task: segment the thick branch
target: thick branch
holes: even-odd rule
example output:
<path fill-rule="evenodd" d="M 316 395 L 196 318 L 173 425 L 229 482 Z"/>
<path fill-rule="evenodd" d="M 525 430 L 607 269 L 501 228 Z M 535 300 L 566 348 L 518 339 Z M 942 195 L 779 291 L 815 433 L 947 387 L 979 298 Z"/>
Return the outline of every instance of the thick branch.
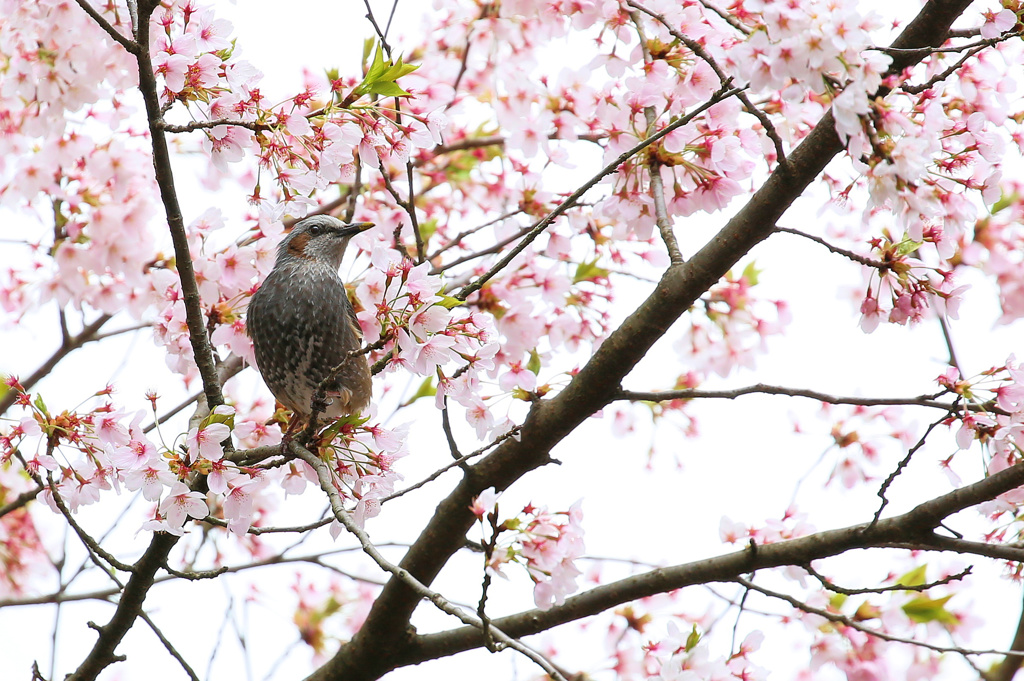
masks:
<path fill-rule="evenodd" d="M 196 364 L 200 374 L 208 408 L 212 410 L 224 402 L 213 353 L 206 332 L 206 324 L 189 249 L 184 222 L 175 187 L 170 155 L 164 131 L 157 84 L 149 51 L 148 23 L 153 8 L 140 8 L 139 25 L 135 27 L 140 50 L 138 54 L 139 86 L 145 102 L 152 146 L 155 175 L 173 244 L 176 267 L 179 276 L 186 313 L 186 321 Z"/>
<path fill-rule="evenodd" d="M 451 603 L 440 594 L 431 590 L 402 568 L 393 564 L 385 558 L 373 544 L 364 530 L 356 523 L 345 509 L 342 499 L 335 486 L 329 466 L 323 460 L 292 442 L 292 451 L 315 470 L 322 490 L 328 497 L 335 517 L 359 542 L 364 552 L 383 570 L 400 580 L 420 598 L 429 601 L 442 611 L 477 629 L 487 630 L 487 635 L 498 641 L 505 647 L 513 648 L 531 659 L 544 669 L 551 678 L 557 681 L 565 681 L 547 659 L 492 626 Z"/>
<path fill-rule="evenodd" d="M 189 250 L 186 232 L 175 188 L 169 151 L 161 125 L 162 117 L 156 80 L 149 52 L 149 22 L 157 3 L 146 2 L 139 5 L 137 16 L 133 15 L 133 27 L 138 50 L 139 87 L 145 103 L 152 144 L 155 175 L 171 234 L 186 312 L 186 320 L 196 363 L 202 380 L 207 406 L 210 410 L 224 403 L 212 350 L 206 334 L 203 310 Z M 169 534 L 155 533 L 147 550 L 133 566 L 133 572 L 120 598 L 114 615 L 106 625 L 97 628 L 99 636 L 91 651 L 75 672 L 69 677 L 69 681 L 92 681 L 108 666 L 118 659 L 114 650 L 142 612 L 142 605 L 154 581 L 155 573 L 165 563 L 178 538 Z"/>
<path fill-rule="evenodd" d="M 1007 655 L 1004 660 L 993 669 L 987 677 L 988 681 L 1011 681 L 1014 677 L 1024 661 L 1024 657 L 1020 655 Z M 1018 624 L 1011 646 L 1011 650 L 1024 650 L 1024 611 L 1023 609 Z"/>
<path fill-rule="evenodd" d="M 988 500 L 1024 484 L 1024 463 L 978 482 L 924 503 L 907 513 L 883 520 L 876 524 L 867 523 L 767 545 L 760 545 L 725 555 L 670 567 L 656 569 L 615 582 L 596 587 L 546 611 L 532 610 L 494 620 L 495 625 L 510 635 L 518 637 L 536 634 L 562 624 L 597 614 L 631 601 L 693 585 L 732 581 L 757 570 L 794 565 L 801 565 L 856 549 L 896 547 L 920 550 L 950 550 L 944 538 L 931 532 L 943 519 L 961 510 Z M 411 648 L 398 664 L 409 665 L 479 647 L 483 642 L 480 632 L 471 628 L 460 629 L 415 637 Z"/>
<path fill-rule="evenodd" d="M 423 584 L 428 585 L 462 544 L 476 517 L 468 510 L 473 498 L 490 486 L 502 491 L 530 470 L 550 462 L 550 450 L 615 394 L 623 377 L 644 357 L 652 345 L 667 332 L 672 323 L 754 246 L 770 235 L 782 214 L 842 149 L 830 112 L 788 157 L 788 173 L 772 175 L 739 213 L 686 264 L 670 267 L 649 297 L 602 343 L 591 359 L 556 397 L 534 403 L 518 439 L 505 441 L 492 453 L 470 468 L 465 478 L 439 506 L 400 565 Z M 379 596 L 359 633 L 310 678 L 317 681 L 374 679 L 394 667 L 407 654 L 407 624 L 420 598 L 403 580 L 392 578 Z M 895 47 L 918 47 L 940 44 L 950 25 L 970 3 L 966 0 L 927 4 L 894 43 Z M 897 70 L 913 64 L 914 58 L 893 57 Z M 462 290 L 464 297 L 480 286 Z M 1024 469 L 1015 471 L 1021 479 L 1024 483 Z"/>

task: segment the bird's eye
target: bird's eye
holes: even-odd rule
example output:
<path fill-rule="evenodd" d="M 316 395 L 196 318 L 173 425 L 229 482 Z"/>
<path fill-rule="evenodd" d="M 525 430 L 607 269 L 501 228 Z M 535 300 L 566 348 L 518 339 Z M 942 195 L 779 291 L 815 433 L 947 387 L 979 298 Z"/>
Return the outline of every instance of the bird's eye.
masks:
<path fill-rule="evenodd" d="M 316 236 L 320 235 L 323 231 L 323 227 L 319 224 L 315 224 L 309 227 L 308 232 L 312 236 Z"/>

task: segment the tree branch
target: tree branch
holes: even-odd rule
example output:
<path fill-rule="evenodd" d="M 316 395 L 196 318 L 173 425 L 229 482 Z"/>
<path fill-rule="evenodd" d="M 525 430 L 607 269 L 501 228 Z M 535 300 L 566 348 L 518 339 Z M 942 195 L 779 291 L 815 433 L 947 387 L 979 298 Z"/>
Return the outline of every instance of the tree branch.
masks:
<path fill-rule="evenodd" d="M 129 39 L 116 30 L 102 15 L 85 0 L 76 0 L 77 3 L 109 37 L 122 46 L 125 50 L 134 55 L 138 55 L 140 51 L 139 44 Z"/>
<path fill-rule="evenodd" d="M 486 625 L 478 618 L 467 613 L 421 583 L 406 570 L 387 561 L 372 543 L 366 533 L 349 515 L 335 486 L 330 469 L 325 462 L 297 444 L 293 442 L 291 451 L 314 469 L 323 492 L 327 495 L 336 518 L 359 542 L 365 553 L 383 570 L 389 573 L 413 590 L 420 599 L 428 600 L 442 611 L 477 629 L 488 629 L 487 633 L 506 647 L 514 649 L 536 662 L 551 678 L 560 681 L 566 681 L 546 658 L 492 626 Z"/>
<path fill-rule="evenodd" d="M 819 616 L 831 622 L 838 623 L 882 640 L 901 643 L 928 649 L 942 653 L 953 652 L 964 656 L 998 654 L 1019 657 L 1024 656 L 1024 651 L 1011 651 L 966 649 L 958 646 L 941 646 L 919 639 L 914 639 L 896 636 L 867 626 L 849 617 L 833 611 L 812 606 L 792 596 L 760 586 L 742 577 L 738 577 L 735 581 L 747 588 L 769 597 L 784 601 L 797 609 L 807 613 Z"/>
<path fill-rule="evenodd" d="M 1024 656 L 1018 655 L 1006 655 L 1002 662 L 995 666 L 989 673 L 987 677 L 987 681 L 1011 681 L 1014 677 L 1024 661 Z M 1024 607 L 1022 607 L 1022 613 L 1019 619 L 1017 627 L 1011 646 L 1011 650 L 1024 650 Z"/>
<path fill-rule="evenodd" d="M 956 412 L 961 407 L 955 403 L 939 402 L 936 398 L 946 393 L 942 391 L 936 393 L 902 398 L 866 398 L 851 396 L 840 396 L 814 390 L 759 384 L 728 390 L 710 390 L 686 389 L 651 392 L 619 390 L 610 397 L 609 402 L 620 400 L 654 402 L 677 400 L 710 399 L 735 399 L 746 395 L 759 394 L 808 398 L 831 404 L 842 404 L 858 406 L 921 406 L 939 409 L 949 412 Z"/>
<path fill-rule="evenodd" d="M 684 262 L 673 228 L 672 222 L 669 217 L 665 200 L 665 192 L 663 180 L 661 176 L 661 164 L 655 154 L 648 153 L 647 164 L 650 180 L 650 190 L 655 210 L 655 221 L 671 262 L 677 265 Z M 651 55 L 638 11 L 629 13 L 636 28 L 646 64 L 651 64 Z M 646 125 L 645 133 L 648 137 L 655 129 L 657 120 L 654 106 L 646 106 L 643 111 Z M 720 78 L 720 82 L 725 87 L 729 79 Z M 632 7 L 639 7 L 630 1 L 626 3 Z"/>
<path fill-rule="evenodd" d="M 172 239 L 178 273 L 181 285 L 191 346 L 202 381 L 207 409 L 212 410 L 224 402 L 213 352 L 206 334 L 203 310 L 192 263 L 182 214 L 178 203 L 167 142 L 161 127 L 162 117 L 156 80 L 149 50 L 149 25 L 152 14 L 158 5 L 154 2 L 144 2 L 141 7 L 130 1 L 129 8 L 132 14 L 139 76 L 139 88 L 144 99 L 149 125 L 156 179 Z M 96 628 L 100 634 L 92 649 L 73 674 L 68 677 L 68 681 L 93 681 L 107 666 L 122 658 L 114 654 L 114 650 L 142 612 L 142 605 L 154 580 L 157 570 L 165 563 L 179 537 L 157 532 L 153 536 L 149 546 L 133 567 L 133 572 L 121 595 L 115 613 L 106 625 Z M 199 478 L 193 487 L 203 487 L 206 478 Z M 232 450 L 230 439 L 225 444 L 225 450 Z"/>
<path fill-rule="evenodd" d="M 788 173 L 773 173 L 742 209 L 697 253 L 683 265 L 669 267 L 651 295 L 599 346 L 592 357 L 556 396 L 534 402 L 518 438 L 507 440 L 474 466 L 437 509 L 399 565 L 423 584 L 429 585 L 454 552 L 464 545 L 466 533 L 476 520 L 469 508 L 473 498 L 490 486 L 501 492 L 531 470 L 550 462 L 550 450 L 619 391 L 620 381 L 683 313 L 753 247 L 771 234 L 778 219 L 842 148 L 831 113 L 827 113 L 788 157 Z M 402 580 L 392 577 L 374 603 L 361 629 L 336 655 L 310 677 L 314 681 L 375 679 L 409 657 L 407 624 L 421 597 Z M 894 42 L 895 47 L 920 47 L 940 43 L 952 23 L 969 4 L 968 0 L 927 4 Z M 607 173 L 613 172 L 619 159 L 561 205 L 562 211 Z M 1019 478 L 1013 487 L 1024 482 L 1023 469 L 1007 469 L 978 484 L 990 484 L 1010 470 Z M 937 507 L 927 506 L 910 519 L 926 525 Z M 913 57 L 894 57 L 896 71 L 914 63 Z M 484 284 L 479 281 L 460 292 L 466 297 Z M 748 569 L 733 574 L 749 573 L 749 560 L 737 561 Z M 875 529 L 889 526 L 889 520 L 882 520 Z M 855 541 L 852 534 L 843 541 Z M 558 216 L 553 212 L 546 221 Z"/>
<path fill-rule="evenodd" d="M 881 261 L 876 260 L 860 255 L 849 250 L 838 247 L 819 237 L 791 228 L 776 226 L 775 231 L 781 233 L 787 233 L 799 236 L 819 244 L 825 247 L 830 251 L 836 254 L 841 255 L 857 263 L 880 270 L 888 269 L 887 265 Z"/>
<path fill-rule="evenodd" d="M 794 565 L 804 567 L 812 561 L 841 554 L 854 549 L 879 548 L 902 548 L 914 550 L 960 550 L 966 543 L 935 535 L 931 530 L 944 518 L 1024 484 L 1024 463 L 924 503 L 904 514 L 885 519 L 874 525 L 866 523 L 770 544 L 758 545 L 731 553 L 675 566 L 658 568 L 614 582 L 602 585 L 567 599 L 564 604 L 545 610 L 531 610 L 494 620 L 494 624 L 510 635 L 519 637 L 536 634 L 560 625 L 600 613 L 631 601 L 694 585 L 735 581 L 754 571 Z M 394 666 L 405 666 L 479 647 L 483 642 L 480 632 L 469 627 L 415 637 Z M 968 542 L 974 548 L 994 546 Z M 1022 549 L 1014 549 L 1019 558 Z"/>

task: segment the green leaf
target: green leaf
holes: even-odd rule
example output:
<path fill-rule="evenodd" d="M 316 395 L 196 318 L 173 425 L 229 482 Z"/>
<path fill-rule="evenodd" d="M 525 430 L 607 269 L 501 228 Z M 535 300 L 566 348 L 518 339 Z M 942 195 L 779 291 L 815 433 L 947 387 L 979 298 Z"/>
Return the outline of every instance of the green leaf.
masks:
<path fill-rule="evenodd" d="M 902 586 L 915 587 L 923 585 L 926 579 L 927 564 L 922 564 L 897 579 L 895 584 Z"/>
<path fill-rule="evenodd" d="M 363 417 L 356 415 L 347 415 L 336 420 L 327 428 L 322 432 L 320 437 L 323 442 L 331 442 L 341 431 L 347 425 L 351 425 L 358 426 L 364 424 L 369 420 L 369 416 Z"/>
<path fill-rule="evenodd" d="M 402 404 L 402 406 L 407 406 L 424 397 L 431 397 L 436 395 L 436 388 L 433 382 L 433 377 L 428 376 L 423 381 L 413 395 Z"/>
<path fill-rule="evenodd" d="M 1007 208 L 1017 203 L 1020 197 L 1016 191 L 1010 194 L 1002 193 L 1000 197 L 990 208 L 990 214 L 994 215 Z"/>
<path fill-rule="evenodd" d="M 535 348 L 530 351 L 530 358 L 526 368 L 536 375 L 538 375 L 541 368 L 541 360 Z"/>
<path fill-rule="evenodd" d="M 754 261 L 752 261 L 743 269 L 742 277 L 747 280 L 747 281 L 750 286 L 754 286 L 758 284 L 760 272 L 764 271 L 757 268 Z"/>
<path fill-rule="evenodd" d="M 582 281 L 594 281 L 598 279 L 606 278 L 610 274 L 608 270 L 597 265 L 599 259 L 595 258 L 593 261 L 587 262 L 586 261 L 579 264 L 573 279 L 573 283 L 578 283 Z"/>
<path fill-rule="evenodd" d="M 444 307 L 449 310 L 462 305 L 467 304 L 463 301 L 450 295 L 442 295 L 440 300 L 436 304 Z"/>
<path fill-rule="evenodd" d="M 910 239 L 905 239 L 897 245 L 897 254 L 904 256 L 912 254 L 919 249 L 923 242 L 917 242 Z"/>
<path fill-rule="evenodd" d="M 368 85 L 367 89 L 367 93 L 376 94 L 386 97 L 406 97 L 412 94 L 403 89 L 396 83 L 381 80 Z"/>
<path fill-rule="evenodd" d="M 49 418 L 49 413 L 41 395 L 38 393 L 33 403 L 37 410 Z"/>
<path fill-rule="evenodd" d="M 933 599 L 922 595 L 901 606 L 903 610 L 911 620 L 920 623 L 926 623 L 935 621 L 949 625 L 955 625 L 959 623 L 959 619 L 945 608 L 945 604 L 952 598 L 953 594 L 937 599 Z"/>
<path fill-rule="evenodd" d="M 385 64 L 383 57 L 383 52 L 382 48 L 378 43 L 373 60 L 364 78 L 364 82 L 369 83 L 373 82 L 379 79 L 385 72 L 390 65 L 390 63 Z"/>
<path fill-rule="evenodd" d="M 200 427 L 201 429 L 213 423 L 219 423 L 226 424 L 232 431 L 234 428 L 234 413 L 230 414 L 221 414 L 211 413 L 202 420 Z"/>
<path fill-rule="evenodd" d="M 374 94 L 386 97 L 404 97 L 411 95 L 397 84 L 397 79 L 417 69 L 418 65 L 405 64 L 400 57 L 395 62 L 385 59 L 382 46 L 378 44 L 363 79 L 354 90 L 354 94 L 358 96 L 369 94 Z M 368 54 L 368 46 L 364 44 L 364 63 Z"/>
<path fill-rule="evenodd" d="M 690 633 L 687 638 L 685 645 L 686 652 L 688 652 L 694 649 L 699 643 L 701 639 L 701 635 L 697 628 L 696 624 L 694 624 Z"/>
<path fill-rule="evenodd" d="M 390 65 L 384 73 L 380 76 L 379 80 L 394 81 L 403 76 L 419 68 L 419 65 L 412 65 L 404 64 L 400 56 L 395 63 Z"/>

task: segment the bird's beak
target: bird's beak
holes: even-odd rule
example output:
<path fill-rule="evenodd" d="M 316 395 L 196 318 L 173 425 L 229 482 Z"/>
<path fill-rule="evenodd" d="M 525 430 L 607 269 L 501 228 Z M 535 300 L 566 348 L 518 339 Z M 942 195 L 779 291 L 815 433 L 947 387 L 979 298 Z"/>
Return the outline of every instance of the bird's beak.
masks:
<path fill-rule="evenodd" d="M 353 236 L 369 229 L 375 226 L 375 223 L 369 222 L 362 222 L 360 223 L 353 223 L 345 225 L 340 231 L 339 235 L 346 237 Z"/>

